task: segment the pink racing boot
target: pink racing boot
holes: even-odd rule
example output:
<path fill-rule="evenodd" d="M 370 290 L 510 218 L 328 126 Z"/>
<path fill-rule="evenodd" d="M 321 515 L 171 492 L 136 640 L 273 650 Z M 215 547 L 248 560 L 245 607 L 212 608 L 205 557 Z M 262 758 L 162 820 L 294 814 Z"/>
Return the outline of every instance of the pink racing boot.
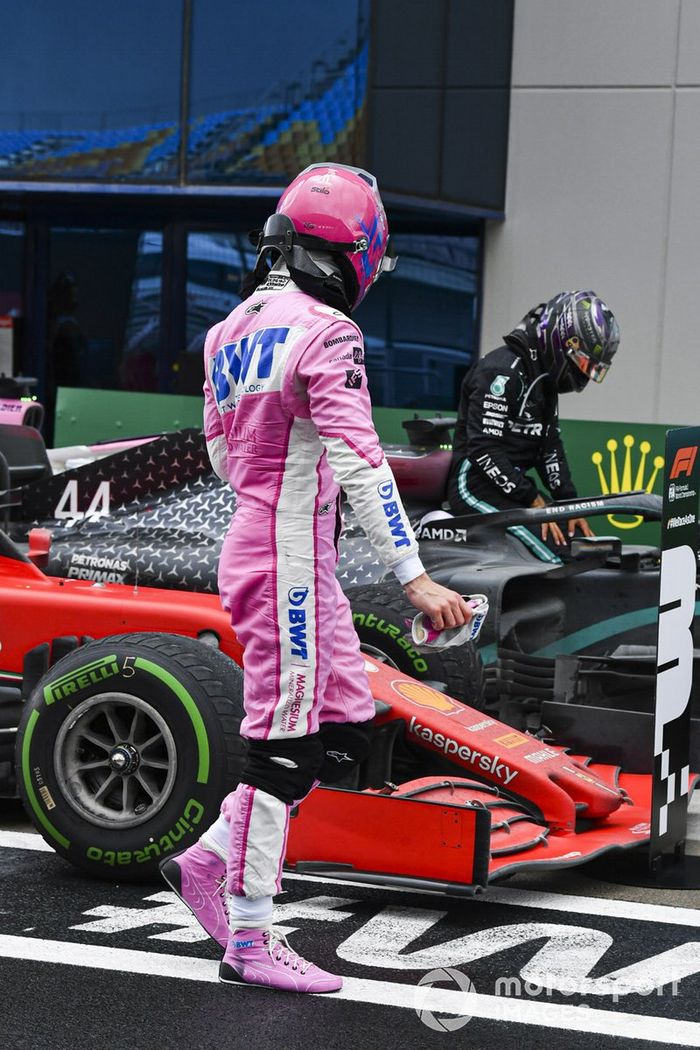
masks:
<path fill-rule="evenodd" d="M 225 894 L 226 876 L 226 863 L 215 853 L 197 842 L 185 851 L 162 862 L 159 869 L 165 880 L 192 913 L 210 937 L 226 948 L 229 939 L 228 912 Z"/>
<path fill-rule="evenodd" d="M 232 932 L 219 972 L 219 980 L 224 983 L 248 983 L 286 991 L 311 993 L 332 992 L 342 988 L 342 978 L 325 971 L 293 952 L 284 936 L 273 926 L 262 929 L 238 929 Z"/>

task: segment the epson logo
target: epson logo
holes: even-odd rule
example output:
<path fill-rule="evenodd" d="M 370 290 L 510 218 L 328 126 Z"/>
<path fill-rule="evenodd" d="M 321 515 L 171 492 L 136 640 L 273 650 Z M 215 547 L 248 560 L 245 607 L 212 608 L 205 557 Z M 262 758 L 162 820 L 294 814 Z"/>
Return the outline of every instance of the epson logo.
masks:
<path fill-rule="evenodd" d="M 308 588 L 293 588 L 288 591 L 288 599 L 290 606 L 288 611 L 289 633 L 291 645 L 291 655 L 296 656 L 303 660 L 308 660 L 307 632 L 307 624 L 306 613 L 303 607 L 308 595 Z"/>

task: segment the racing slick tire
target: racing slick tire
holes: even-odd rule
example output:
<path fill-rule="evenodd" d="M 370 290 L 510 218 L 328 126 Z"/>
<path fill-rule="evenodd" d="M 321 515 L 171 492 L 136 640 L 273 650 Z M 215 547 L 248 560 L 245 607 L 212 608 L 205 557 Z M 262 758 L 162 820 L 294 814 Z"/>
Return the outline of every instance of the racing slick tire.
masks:
<path fill-rule="evenodd" d="M 473 643 L 428 653 L 418 652 L 413 645 L 409 623 L 417 613 L 400 587 L 392 582 L 346 588 L 345 593 L 351 604 L 354 625 L 363 651 L 413 677 L 440 689 L 453 698 L 481 711 L 484 705 L 484 670 L 480 655 Z"/>
<path fill-rule="evenodd" d="M 96 876 L 113 880 L 144 881 L 157 875 L 160 860 L 191 845 L 216 820 L 222 798 L 236 786 L 245 755 L 245 742 L 238 733 L 243 713 L 242 671 L 229 657 L 200 641 L 176 635 L 137 633 L 105 638 L 85 644 L 57 661 L 39 681 L 24 707 L 18 734 L 16 758 L 20 791 L 27 813 L 44 839 L 70 863 Z"/>

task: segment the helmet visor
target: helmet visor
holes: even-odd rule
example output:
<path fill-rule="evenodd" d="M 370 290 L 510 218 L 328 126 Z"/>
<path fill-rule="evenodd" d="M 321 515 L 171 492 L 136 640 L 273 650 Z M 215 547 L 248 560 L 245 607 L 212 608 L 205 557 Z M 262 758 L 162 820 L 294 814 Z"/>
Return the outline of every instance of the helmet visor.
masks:
<path fill-rule="evenodd" d="M 578 348 L 569 348 L 567 352 L 567 358 L 590 380 L 597 383 L 601 383 L 609 371 L 610 363 L 596 360 L 588 355 L 585 350 Z"/>
<path fill-rule="evenodd" d="M 391 238 L 388 238 L 386 249 L 379 268 L 377 276 L 381 275 L 383 273 L 392 272 L 396 267 L 399 258 L 394 249 Z"/>

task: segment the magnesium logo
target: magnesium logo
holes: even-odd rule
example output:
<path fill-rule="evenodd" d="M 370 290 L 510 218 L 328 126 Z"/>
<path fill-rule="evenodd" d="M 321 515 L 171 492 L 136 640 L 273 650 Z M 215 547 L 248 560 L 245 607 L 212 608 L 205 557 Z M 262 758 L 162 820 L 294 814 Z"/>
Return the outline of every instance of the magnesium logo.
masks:
<path fill-rule="evenodd" d="M 288 601 L 290 607 L 288 611 L 289 631 L 291 646 L 291 655 L 296 656 L 303 660 L 308 660 L 307 631 L 307 619 L 304 605 L 308 596 L 308 587 L 304 588 L 293 588 L 288 591 Z"/>
<path fill-rule="evenodd" d="M 671 470 L 670 475 L 670 480 L 676 480 L 682 473 L 689 477 L 692 473 L 698 450 L 698 446 L 689 446 L 677 450 Z"/>
<path fill-rule="evenodd" d="M 406 531 L 406 526 L 402 518 L 398 502 L 392 498 L 394 494 L 394 484 L 392 480 L 388 480 L 377 485 L 377 492 L 382 502 L 384 513 L 387 519 L 394 542 L 396 548 L 411 546 Z"/>
<path fill-rule="evenodd" d="M 428 686 L 419 683 L 403 680 L 396 680 L 391 683 L 392 689 L 400 696 L 412 703 L 422 707 L 434 710 L 446 715 L 451 715 L 463 709 L 461 705 L 444 694 Z"/>
<path fill-rule="evenodd" d="M 44 698 L 47 705 L 73 695 L 80 690 L 88 687 L 120 673 L 116 657 L 111 655 L 85 665 L 55 680 L 44 687 Z"/>
<path fill-rule="evenodd" d="M 664 467 L 664 457 L 657 455 L 646 465 L 652 449 L 650 442 L 646 440 L 640 441 L 638 456 L 633 464 L 634 435 L 626 434 L 623 439 L 624 455 L 621 465 L 617 455 L 619 444 L 614 438 L 609 439 L 606 444 L 609 456 L 606 473 L 603 453 L 597 450 L 592 453 L 592 461 L 597 469 L 601 491 L 605 495 L 614 495 L 635 490 L 652 491 L 659 472 Z M 606 519 L 617 529 L 627 530 L 636 528 L 644 521 L 643 516 L 637 515 L 620 518 L 609 514 Z"/>

